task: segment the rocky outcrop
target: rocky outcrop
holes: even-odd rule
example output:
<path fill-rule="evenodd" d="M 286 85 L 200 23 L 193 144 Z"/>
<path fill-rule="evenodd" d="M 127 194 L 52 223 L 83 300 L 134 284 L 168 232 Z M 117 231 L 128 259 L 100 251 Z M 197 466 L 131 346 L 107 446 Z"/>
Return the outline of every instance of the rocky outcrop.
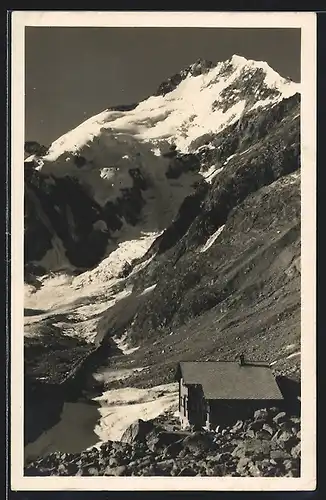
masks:
<path fill-rule="evenodd" d="M 162 82 L 154 95 L 158 96 L 161 95 L 163 96 L 172 91 L 189 75 L 193 76 L 197 76 L 201 74 L 205 73 L 215 66 L 213 62 L 203 59 L 198 59 L 197 61 L 180 72 L 173 75 L 166 80 Z"/>
<path fill-rule="evenodd" d="M 142 194 L 147 188 L 147 183 L 138 168 L 130 169 L 129 174 L 132 181 L 132 188 L 121 188 L 121 195 L 113 202 L 108 201 L 104 206 L 100 206 L 77 180 L 72 177 L 55 178 L 39 172 L 33 167 L 33 163 L 29 162 L 25 164 L 25 262 L 27 267 L 36 262 L 42 267 L 43 259 L 49 250 L 56 251 L 56 259 L 51 266 L 54 271 L 65 267 L 66 262 L 78 269 L 87 269 L 98 263 L 103 257 L 112 234 L 119 229 L 126 223 L 135 226 L 139 220 L 140 214 L 145 204 Z M 43 267 L 47 269 L 48 263 L 44 262 Z M 80 162 L 82 157 L 76 157 Z"/>
<path fill-rule="evenodd" d="M 80 454 L 54 453 L 26 465 L 24 475 L 103 476 L 217 476 L 268 477 L 300 477 L 300 419 L 294 415 L 287 414 L 276 408 L 258 410 L 253 417 L 245 421 L 238 421 L 234 426 L 219 429 L 215 432 L 201 431 L 164 431 L 162 423 L 138 421 L 127 429 L 124 436 L 127 442 L 116 442 L 108 441 L 97 448 L 93 448 Z"/>

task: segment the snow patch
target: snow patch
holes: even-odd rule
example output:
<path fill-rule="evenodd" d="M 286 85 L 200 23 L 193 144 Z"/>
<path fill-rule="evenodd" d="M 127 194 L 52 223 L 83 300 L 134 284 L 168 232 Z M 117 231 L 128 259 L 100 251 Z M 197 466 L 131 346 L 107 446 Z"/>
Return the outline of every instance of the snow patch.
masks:
<path fill-rule="evenodd" d="M 215 165 L 212 165 L 207 171 L 202 173 L 203 176 L 207 183 L 212 183 L 213 179 L 221 172 L 223 171 L 224 167 L 221 167 L 217 169 Z"/>
<path fill-rule="evenodd" d="M 149 389 L 127 388 L 106 391 L 100 396 L 93 399 L 102 405 L 99 411 L 101 416 L 99 422 L 95 428 L 95 433 L 99 436 L 100 442 L 104 442 L 108 440 L 120 440 L 125 430 L 134 422 L 139 419 L 145 420 L 150 420 L 157 417 L 163 413 L 175 408 L 178 402 L 178 384 L 173 383 L 157 386 Z"/>
<path fill-rule="evenodd" d="M 124 355 L 128 355 L 138 350 L 140 346 L 134 347 L 130 347 L 129 342 L 128 344 L 127 338 L 128 334 L 126 333 L 121 336 L 122 337 L 113 336 L 112 339 L 115 343 L 117 347 L 121 350 Z"/>
<path fill-rule="evenodd" d="M 294 357 L 300 356 L 301 355 L 300 351 L 293 353 L 289 355 L 288 355 L 286 359 L 290 359 Z"/>
<path fill-rule="evenodd" d="M 237 157 L 237 153 L 235 154 L 233 154 L 229 156 L 223 164 L 223 166 L 227 165 L 231 159 L 235 157 L 236 155 Z"/>
<path fill-rule="evenodd" d="M 154 290 L 157 285 L 157 283 L 155 284 L 150 286 L 143 290 L 140 295 L 143 296 L 149 293 Z"/>
<path fill-rule="evenodd" d="M 97 372 L 93 374 L 94 379 L 99 382 L 106 384 L 115 381 L 120 380 L 124 380 L 128 378 L 135 373 L 138 373 L 144 370 L 144 366 L 140 368 L 125 369 L 117 370 L 113 370 L 109 368 L 105 370 L 102 369 Z"/>

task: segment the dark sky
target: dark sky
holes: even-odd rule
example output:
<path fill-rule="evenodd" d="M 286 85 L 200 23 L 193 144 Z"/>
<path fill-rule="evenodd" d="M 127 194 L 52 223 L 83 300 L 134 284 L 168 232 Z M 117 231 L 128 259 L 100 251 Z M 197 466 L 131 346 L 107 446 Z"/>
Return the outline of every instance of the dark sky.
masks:
<path fill-rule="evenodd" d="M 179 71 L 199 58 L 204 58 L 216 62 L 227 59 L 234 54 L 242 55 L 247 58 L 267 61 L 272 68 L 295 81 L 300 81 L 300 30 L 282 28 L 259 29 L 247 28 L 94 28 L 62 27 L 26 27 L 26 56 L 25 60 L 26 82 L 26 140 L 35 140 L 47 146 L 54 140 L 89 117 L 112 105 L 132 103 L 141 100 L 154 93 L 160 83 L 168 77 Z"/>

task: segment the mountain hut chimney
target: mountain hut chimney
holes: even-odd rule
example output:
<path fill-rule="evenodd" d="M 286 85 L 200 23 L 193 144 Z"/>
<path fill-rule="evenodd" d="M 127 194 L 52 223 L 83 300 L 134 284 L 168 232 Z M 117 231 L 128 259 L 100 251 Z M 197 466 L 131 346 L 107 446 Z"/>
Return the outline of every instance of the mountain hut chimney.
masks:
<path fill-rule="evenodd" d="M 245 363 L 244 355 L 242 352 L 239 357 L 239 362 L 240 366 L 243 366 Z"/>

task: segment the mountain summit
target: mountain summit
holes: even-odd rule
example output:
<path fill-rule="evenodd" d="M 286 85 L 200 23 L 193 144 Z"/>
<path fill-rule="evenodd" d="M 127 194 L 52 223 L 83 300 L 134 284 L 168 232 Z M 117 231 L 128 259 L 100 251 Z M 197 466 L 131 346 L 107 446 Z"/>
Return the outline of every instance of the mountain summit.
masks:
<path fill-rule="evenodd" d="M 124 134 L 134 140 L 158 145 L 166 140 L 174 143 L 181 151 L 186 151 L 193 140 L 208 132 L 216 133 L 239 119 L 242 114 L 252 109 L 268 106 L 294 94 L 299 91 L 300 85 L 282 77 L 266 63 L 246 59 L 240 56 L 234 55 L 229 60 L 219 63 L 215 66 L 210 62 L 199 60 L 161 84 L 156 95 L 150 97 L 128 111 L 113 111 L 109 109 L 87 120 L 55 141 L 44 158 L 44 162 L 54 162 L 67 152 L 83 154 L 84 148 L 89 154 L 91 149 L 96 149 L 94 142 L 104 147 L 108 136 L 120 136 Z"/>

